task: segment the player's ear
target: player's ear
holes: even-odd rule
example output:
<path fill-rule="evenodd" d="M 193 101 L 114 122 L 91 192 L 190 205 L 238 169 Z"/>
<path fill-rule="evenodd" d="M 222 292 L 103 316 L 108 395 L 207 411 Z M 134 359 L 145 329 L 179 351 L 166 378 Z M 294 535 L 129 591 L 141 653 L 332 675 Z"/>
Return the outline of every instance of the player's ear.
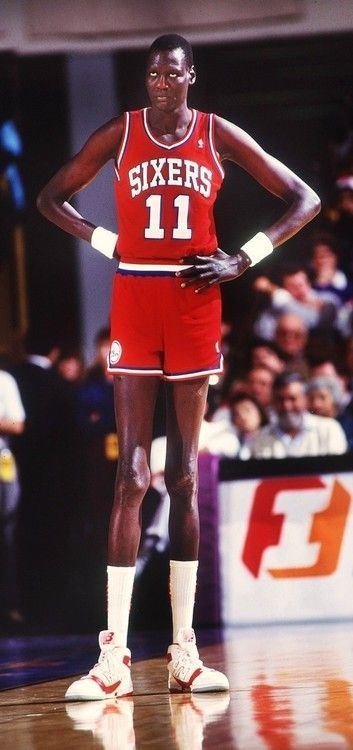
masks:
<path fill-rule="evenodd" d="M 189 81 L 190 85 L 193 85 L 195 83 L 196 79 L 196 72 L 194 66 L 195 65 L 192 65 L 189 70 Z"/>

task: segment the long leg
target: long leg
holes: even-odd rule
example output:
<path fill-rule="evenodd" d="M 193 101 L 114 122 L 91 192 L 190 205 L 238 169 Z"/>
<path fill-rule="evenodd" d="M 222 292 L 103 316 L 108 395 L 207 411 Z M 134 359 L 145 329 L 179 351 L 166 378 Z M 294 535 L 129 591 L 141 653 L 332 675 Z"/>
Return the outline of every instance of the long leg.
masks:
<path fill-rule="evenodd" d="M 111 516 L 108 540 L 108 566 L 134 566 L 136 559 L 141 533 L 141 504 L 150 482 L 149 463 L 153 423 L 153 417 L 160 379 L 153 376 L 122 375 L 114 377 L 114 392 L 119 452 L 119 458 L 113 507 Z"/>
<path fill-rule="evenodd" d="M 172 382 L 167 382 L 167 452 L 165 472 L 165 481 L 171 499 L 169 526 L 169 530 L 171 553 L 171 559 L 175 560 L 186 561 L 196 560 L 198 555 L 199 537 L 199 519 L 197 499 L 197 458 L 199 434 L 202 420 L 205 410 L 208 386 L 208 376 L 191 380 Z"/>

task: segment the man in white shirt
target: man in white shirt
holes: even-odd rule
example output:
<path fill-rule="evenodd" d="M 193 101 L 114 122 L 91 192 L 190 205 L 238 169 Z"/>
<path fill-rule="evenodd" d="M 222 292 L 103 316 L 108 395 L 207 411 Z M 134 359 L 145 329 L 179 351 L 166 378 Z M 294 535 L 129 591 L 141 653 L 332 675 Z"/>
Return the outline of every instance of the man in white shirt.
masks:
<path fill-rule="evenodd" d="M 341 426 L 335 419 L 311 414 L 307 411 L 306 382 L 299 373 L 285 372 L 278 376 L 274 383 L 274 399 L 275 421 L 261 429 L 252 442 L 250 448 L 250 457 L 257 458 L 273 458 L 296 457 L 341 454 L 347 452 L 347 443 L 345 435 Z"/>
<path fill-rule="evenodd" d="M 16 463 L 10 447 L 11 436 L 20 434 L 24 428 L 25 414 L 17 385 L 15 379 L 7 372 L 0 370 L 0 548 L 2 552 L 1 557 L 1 615 L 5 625 L 19 624 L 23 619 L 19 609 L 18 563 L 15 537 L 17 524 L 17 517 L 20 494 Z"/>

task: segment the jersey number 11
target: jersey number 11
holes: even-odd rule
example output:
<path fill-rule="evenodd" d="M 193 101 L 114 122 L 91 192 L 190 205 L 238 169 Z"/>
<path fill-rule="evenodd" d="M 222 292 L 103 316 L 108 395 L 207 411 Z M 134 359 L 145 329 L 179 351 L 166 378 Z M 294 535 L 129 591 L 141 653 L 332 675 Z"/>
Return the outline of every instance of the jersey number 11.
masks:
<path fill-rule="evenodd" d="M 149 225 L 145 228 L 144 235 L 146 239 L 164 239 L 165 235 L 165 230 L 161 225 L 162 195 L 152 194 L 146 200 L 146 206 L 149 210 Z M 181 194 L 175 198 L 173 204 L 176 209 L 176 224 L 172 231 L 172 239 L 191 239 L 192 233 L 191 229 L 187 225 L 188 220 L 189 204 L 190 200 L 188 195 Z"/>

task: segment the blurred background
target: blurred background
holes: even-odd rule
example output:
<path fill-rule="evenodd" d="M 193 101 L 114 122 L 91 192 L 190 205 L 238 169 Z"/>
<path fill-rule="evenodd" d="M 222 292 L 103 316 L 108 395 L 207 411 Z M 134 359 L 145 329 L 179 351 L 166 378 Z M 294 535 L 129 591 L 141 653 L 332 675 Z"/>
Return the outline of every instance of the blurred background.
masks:
<path fill-rule="evenodd" d="M 94 253 L 88 245 L 60 231 L 40 217 L 35 204 L 37 194 L 54 172 L 82 146 L 89 134 L 112 116 L 147 105 L 144 84 L 145 53 L 156 35 L 169 32 L 181 33 L 193 44 L 198 83 L 190 91 L 190 106 L 216 113 L 238 124 L 318 191 L 323 203 L 322 214 L 278 253 L 260 273 L 253 269 L 235 284 L 223 285 L 225 378 L 210 389 L 208 421 L 223 407 L 229 422 L 231 397 L 241 389 L 261 403 L 260 386 L 249 385 L 255 344 L 272 349 L 280 364 L 260 363 L 272 378 L 287 366 L 289 354 L 260 317 L 274 305 L 273 292 L 283 288 L 301 304 L 307 301 L 283 280 L 283 258 L 293 264 L 287 275 L 304 274 L 312 292 L 332 306 L 311 327 L 303 348 L 307 379 L 318 374 L 313 368 L 328 362 L 333 366 L 328 376 L 339 381 L 343 395 L 336 413 L 315 412 L 335 419 L 345 412 L 347 462 L 353 434 L 351 412 L 345 410 L 352 400 L 353 364 L 353 61 L 353 7 L 351 1 L 309 0 L 227 0 L 190 2 L 85 0 L 49 2 L 42 0 L 0 0 L 0 370 L 12 377 L 18 390 L 10 399 L 17 429 L 0 428 L 3 437 L 1 481 L 11 493 L 11 511 L 2 513 L 2 583 L 1 626 L 4 631 L 92 630 L 101 624 L 105 606 L 105 540 L 118 454 L 112 402 L 112 382 L 103 369 L 109 341 L 109 305 L 115 264 Z M 279 215 L 280 205 L 236 166 L 227 163 L 225 183 L 215 209 L 220 246 L 230 253 Z M 153 544 L 154 533 L 143 537 L 140 564 L 140 580 L 132 616 L 137 626 L 149 626 L 149 601 L 158 596 L 153 585 L 155 570 L 163 571 L 167 593 L 167 541 Z M 113 169 L 110 163 L 90 186 L 72 201 L 79 211 L 91 221 L 117 231 L 113 192 Z M 155 480 L 145 507 L 144 529 L 154 525 L 163 490 Z M 313 261 L 317 244 L 332 258 L 326 276 Z M 163 437 L 163 387 L 156 414 L 155 439 Z M 0 403 L 0 419 L 12 414 L 2 406 L 14 382 L 5 378 Z M 246 457 L 218 448 L 214 451 L 236 462 Z M 167 603 L 158 608 L 161 626 L 168 621 Z M 240 443 L 240 427 L 235 421 L 231 427 Z M 216 606 L 212 625 L 222 616 Z M 271 395 L 267 394 L 265 408 L 271 407 Z M 214 452 L 205 441 L 204 452 Z"/>

